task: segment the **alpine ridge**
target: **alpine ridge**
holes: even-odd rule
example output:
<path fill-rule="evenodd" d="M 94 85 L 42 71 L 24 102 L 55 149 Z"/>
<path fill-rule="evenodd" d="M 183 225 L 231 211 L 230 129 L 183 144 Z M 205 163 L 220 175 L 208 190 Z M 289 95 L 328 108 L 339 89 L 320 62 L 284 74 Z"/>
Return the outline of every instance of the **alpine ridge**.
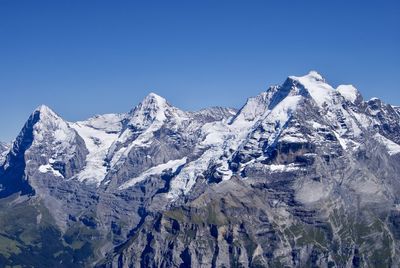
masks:
<path fill-rule="evenodd" d="M 12 145 L 0 144 L 0 266 L 15 265 L 41 267 L 400 267 L 400 199 L 400 109 L 378 99 L 364 100 L 360 92 L 352 84 L 333 87 L 315 70 L 304 76 L 290 76 L 280 85 L 272 86 L 257 96 L 249 98 L 240 109 L 213 107 L 194 112 L 184 111 L 152 92 L 127 113 L 99 115 L 84 121 L 68 122 L 43 104 L 33 112 Z"/>

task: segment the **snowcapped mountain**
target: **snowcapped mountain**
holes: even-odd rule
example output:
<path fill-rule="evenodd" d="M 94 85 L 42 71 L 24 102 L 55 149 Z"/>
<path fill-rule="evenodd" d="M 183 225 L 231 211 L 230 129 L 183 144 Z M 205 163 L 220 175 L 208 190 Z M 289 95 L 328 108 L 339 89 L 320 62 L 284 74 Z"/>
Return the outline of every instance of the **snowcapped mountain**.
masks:
<path fill-rule="evenodd" d="M 386 267 L 399 263 L 400 213 L 399 207 L 400 109 L 376 99 L 365 101 L 359 91 L 352 85 L 333 87 L 317 72 L 313 71 L 303 77 L 289 76 L 282 85 L 274 86 L 247 101 L 240 110 L 216 107 L 190 112 L 180 110 L 152 92 L 128 113 L 99 115 L 81 122 L 67 122 L 45 105 L 35 110 L 10 148 L 0 149 L 4 156 L 0 169 L 0 206 L 4 207 L 1 217 L 11 220 L 16 210 L 24 215 L 8 235 L 0 233 L 10 243 L 18 243 L 19 252 L 0 248 L 0 256 L 7 256 L 0 263 L 24 263 L 23 259 L 32 254 L 57 254 L 37 265 L 42 266 L 64 263 L 66 267 L 96 266 L 103 267 Z M 64 253 L 60 254 L 39 244 L 49 235 Z M 30 234 L 37 233 L 36 237 L 20 238 L 18 229 Z M 36 226 L 25 225 L 30 216 L 36 220 Z M 37 242 L 38 246 L 30 247 L 31 240 Z M 6 221 L 0 226 L 10 229 Z"/>
<path fill-rule="evenodd" d="M 0 164 L 3 163 L 7 154 L 9 149 L 9 145 L 5 143 L 1 142 L 0 143 Z"/>

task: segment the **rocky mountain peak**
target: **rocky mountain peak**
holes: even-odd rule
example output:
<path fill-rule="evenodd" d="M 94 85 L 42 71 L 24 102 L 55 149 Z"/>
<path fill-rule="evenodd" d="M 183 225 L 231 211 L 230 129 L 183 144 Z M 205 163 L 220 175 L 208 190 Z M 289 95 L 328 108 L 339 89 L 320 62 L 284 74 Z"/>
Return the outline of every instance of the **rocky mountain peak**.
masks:
<path fill-rule="evenodd" d="M 168 101 L 164 98 L 154 93 L 149 93 L 135 108 L 149 109 L 154 108 L 161 108 L 167 106 L 171 106 L 166 102 Z"/>
<path fill-rule="evenodd" d="M 45 105 L 42 104 L 35 109 L 32 114 L 38 114 L 40 118 L 40 119 L 51 118 L 56 119 L 61 117 L 49 107 Z"/>
<path fill-rule="evenodd" d="M 69 125 L 69 123 L 62 118 L 55 112 L 52 109 L 45 105 L 41 105 L 36 108 L 29 118 L 26 124 L 31 124 L 34 132 L 34 135 L 37 139 L 42 140 L 44 133 L 51 133 L 51 136 L 55 136 L 62 140 L 65 138 L 65 134 L 68 132 L 71 132 Z"/>
<path fill-rule="evenodd" d="M 310 71 L 307 75 L 298 77 L 299 76 L 289 76 L 288 80 L 292 82 L 295 87 L 300 90 L 301 95 L 305 96 L 308 95 L 320 106 L 324 105 L 324 103 L 328 103 L 332 102 L 332 97 L 335 91 L 333 87 L 327 83 L 325 79 L 318 73 L 314 71 Z"/>
<path fill-rule="evenodd" d="M 81 141 L 74 129 L 70 127 L 70 123 L 64 120 L 46 105 L 41 105 L 32 112 L 18 136 L 14 141 L 10 150 L 11 157 L 4 163 L 8 166 L 13 165 L 26 157 L 27 152 L 31 151 L 35 152 L 35 159 L 32 163 L 42 164 L 46 161 L 62 161 L 73 158 L 76 154 L 76 148 L 77 140 Z"/>
<path fill-rule="evenodd" d="M 310 71 L 309 73 L 303 76 L 289 76 L 282 85 L 274 86 L 254 97 L 249 98 L 244 106 L 242 107 L 233 121 L 252 121 L 260 117 L 268 111 L 272 111 L 276 106 L 288 97 L 292 100 L 295 95 L 298 100 L 304 97 L 312 98 L 317 104 L 321 106 L 325 103 L 332 102 L 332 95 L 334 95 L 334 88 L 325 82 L 327 81 L 316 71 Z M 289 100 L 286 102 L 290 103 L 294 101 Z"/>
<path fill-rule="evenodd" d="M 129 125 L 133 125 L 141 127 L 146 127 L 155 121 L 162 122 L 166 119 L 166 113 L 168 109 L 172 107 L 164 98 L 154 93 L 151 93 L 145 97 L 134 109 L 130 111 L 129 116 Z"/>
<path fill-rule="evenodd" d="M 41 105 L 32 113 L 31 118 L 36 118 L 36 120 L 28 120 L 28 122 L 32 121 L 34 123 L 33 130 L 35 138 L 38 139 L 38 143 L 44 139 L 45 133 L 51 133 L 51 136 L 53 136 L 58 140 L 63 141 L 69 136 L 73 136 L 74 134 L 68 123 L 62 118 L 52 110 L 52 109 L 45 105 Z"/>
<path fill-rule="evenodd" d="M 42 104 L 40 105 L 34 110 L 41 113 L 54 113 L 54 111 L 52 111 L 52 109 L 46 105 Z"/>
<path fill-rule="evenodd" d="M 310 79 L 312 79 L 316 81 L 320 81 L 325 82 L 325 80 L 321 74 L 314 70 L 311 70 L 309 73 L 302 77 Z"/>
<path fill-rule="evenodd" d="M 166 99 L 156 94 L 151 92 L 142 100 L 138 106 L 141 106 L 143 109 L 160 108 L 167 106 L 169 106 Z"/>
<path fill-rule="evenodd" d="M 310 71 L 310 72 L 302 76 L 295 76 L 293 75 L 289 76 L 285 82 L 286 84 L 289 80 L 291 82 L 289 83 L 296 85 L 300 84 L 307 88 L 307 86 L 311 87 L 311 85 L 315 85 L 313 86 L 316 87 L 319 85 L 323 84 L 327 84 L 326 80 L 322 75 L 315 71 Z"/>

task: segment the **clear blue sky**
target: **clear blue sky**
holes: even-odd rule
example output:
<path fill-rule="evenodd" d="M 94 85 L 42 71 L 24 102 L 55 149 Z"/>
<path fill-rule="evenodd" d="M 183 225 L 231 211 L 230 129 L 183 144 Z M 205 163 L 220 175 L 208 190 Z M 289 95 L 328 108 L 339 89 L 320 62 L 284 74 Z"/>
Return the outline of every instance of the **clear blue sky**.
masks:
<path fill-rule="evenodd" d="M 172 104 L 184 109 L 193 110 L 208 106 L 218 105 L 240 107 L 248 97 L 263 91 L 268 85 L 280 83 L 289 75 L 302 75 L 313 69 L 320 71 L 334 86 L 343 83 L 353 83 L 367 98 L 377 96 L 392 104 L 400 104 L 400 1 L 323 1 L 319 0 L 289 1 L 237 1 L 231 0 L 167 1 L 37 0 L 0 0 L 0 140 L 10 141 L 14 138 L 33 109 L 40 104 L 46 104 L 68 120 L 80 120 L 96 114 L 128 111 L 151 91 L 163 96 Z"/>

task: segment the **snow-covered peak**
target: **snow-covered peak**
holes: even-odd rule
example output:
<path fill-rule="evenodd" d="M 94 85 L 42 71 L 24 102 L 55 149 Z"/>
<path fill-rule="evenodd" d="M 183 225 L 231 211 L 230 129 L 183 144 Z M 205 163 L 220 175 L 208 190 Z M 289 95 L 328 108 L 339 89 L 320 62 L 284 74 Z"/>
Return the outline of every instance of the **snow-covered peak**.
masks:
<path fill-rule="evenodd" d="M 35 109 L 30 118 L 30 119 L 37 118 L 37 120 L 33 120 L 34 125 L 33 129 L 35 130 L 34 133 L 36 136 L 40 137 L 46 132 L 50 133 L 57 138 L 62 140 L 65 136 L 59 132 L 65 133 L 71 131 L 69 123 L 62 118 L 55 112 L 52 109 L 45 105 L 41 105 Z M 70 137 L 74 135 L 69 134 Z"/>
<path fill-rule="evenodd" d="M 34 112 L 33 111 L 32 116 L 39 115 L 38 122 L 35 124 L 49 125 L 47 126 L 57 125 L 61 123 L 67 125 L 67 122 L 66 122 L 56 113 L 50 108 L 48 106 L 44 105 L 40 105 L 40 106 L 36 108 Z"/>
<path fill-rule="evenodd" d="M 325 80 L 322 76 L 322 75 L 317 72 L 318 71 L 312 70 L 305 76 L 308 77 L 311 79 L 313 79 L 319 81 L 325 81 Z"/>
<path fill-rule="evenodd" d="M 139 105 L 141 105 L 145 108 L 149 108 L 158 107 L 158 108 L 162 107 L 169 106 L 169 105 L 166 100 L 166 99 L 154 93 L 149 93 L 142 101 Z"/>
<path fill-rule="evenodd" d="M 151 92 L 144 98 L 147 99 L 155 99 L 160 102 L 166 102 L 165 98 L 164 98 L 157 94 L 152 92 Z"/>
<path fill-rule="evenodd" d="M 129 114 L 129 124 L 141 128 L 146 128 L 155 121 L 162 122 L 166 119 L 166 110 L 171 107 L 165 99 L 154 93 L 151 93 L 145 97 Z"/>
<path fill-rule="evenodd" d="M 136 147 L 145 147 L 151 144 L 155 132 L 167 124 L 173 127 L 179 127 L 183 121 L 189 120 L 189 114 L 169 104 L 165 99 L 154 93 L 150 93 L 133 109 L 128 113 L 123 121 L 123 127 L 121 132 L 117 139 L 113 142 L 107 155 L 112 167 L 125 159 L 131 150 Z"/>
<path fill-rule="evenodd" d="M 45 142 L 52 142 L 57 145 L 53 148 L 61 152 L 70 146 L 75 137 L 75 132 L 70 126 L 68 122 L 63 119 L 47 106 L 45 105 L 40 105 L 33 113 L 28 123 L 32 119 L 37 118 L 36 120 L 32 120 L 33 126 L 32 125 L 34 139 L 33 144 L 41 144 Z"/>
<path fill-rule="evenodd" d="M 332 95 L 334 95 L 334 88 L 328 84 L 327 84 L 325 80 L 320 74 L 315 71 L 310 71 L 307 75 L 299 77 L 295 76 L 291 76 L 288 78 L 299 83 L 307 90 L 310 95 L 319 106 L 321 106 L 325 103 L 329 103 L 332 102 Z"/>
<path fill-rule="evenodd" d="M 55 163 L 56 162 L 67 162 L 75 155 L 76 143 L 76 132 L 70 127 L 69 123 L 64 120 L 48 107 L 43 104 L 35 109 L 28 119 L 24 126 L 17 137 L 14 141 L 10 149 L 11 158 L 7 158 L 7 162 L 4 164 L 8 167 L 15 159 L 15 157 L 20 157 L 27 152 L 30 152 L 36 155 L 36 164 L 44 164 L 44 161 Z"/>
<path fill-rule="evenodd" d="M 39 113 L 41 119 L 47 117 L 59 117 L 52 109 L 47 106 L 42 104 L 35 109 L 33 113 Z"/>
<path fill-rule="evenodd" d="M 298 77 L 296 76 L 291 76 L 289 77 L 295 80 L 312 81 L 326 82 L 324 81 L 326 80 L 322 77 L 321 73 L 320 75 L 317 71 L 312 70 L 307 74 L 303 76 Z"/>
<path fill-rule="evenodd" d="M 360 94 L 358 90 L 352 85 L 341 85 L 337 87 L 337 91 L 347 100 L 353 103 L 360 97 Z"/>

